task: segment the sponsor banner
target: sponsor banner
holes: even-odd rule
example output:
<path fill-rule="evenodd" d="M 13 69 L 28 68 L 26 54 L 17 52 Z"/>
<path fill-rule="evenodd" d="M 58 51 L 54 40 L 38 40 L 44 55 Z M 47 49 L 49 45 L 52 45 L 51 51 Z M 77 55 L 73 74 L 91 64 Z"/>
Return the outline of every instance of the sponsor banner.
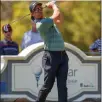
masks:
<path fill-rule="evenodd" d="M 8 84 L 8 96 L 9 94 L 16 95 L 20 95 L 18 96 L 25 94 L 30 98 L 33 100 L 35 100 L 38 94 L 38 93 L 44 82 L 44 71 L 42 67 L 42 57 L 44 52 L 43 47 L 43 43 L 38 43 L 40 44 L 35 44 L 30 46 L 19 54 L 18 56 L 12 57 L 5 57 L 5 64 L 7 65 L 3 65 L 6 67 L 2 67 L 3 72 L 2 73 L 3 78 L 1 79 L 6 81 Z M 100 56 L 86 56 L 81 50 L 70 44 L 66 43 L 65 42 L 66 50 L 66 51 L 69 57 L 69 67 L 67 84 L 68 90 L 68 100 L 72 101 L 82 97 L 85 95 L 89 94 L 90 96 L 93 94 L 100 96 L 101 92 L 101 60 Z M 56 80 L 58 79 L 55 79 L 55 82 L 53 87 L 47 98 L 47 100 L 52 101 L 54 102 L 58 100 L 57 85 Z M 6 73 L 8 74 L 8 79 L 7 77 L 5 78 L 3 74 Z M 10 70 L 7 70 L 8 69 Z"/>

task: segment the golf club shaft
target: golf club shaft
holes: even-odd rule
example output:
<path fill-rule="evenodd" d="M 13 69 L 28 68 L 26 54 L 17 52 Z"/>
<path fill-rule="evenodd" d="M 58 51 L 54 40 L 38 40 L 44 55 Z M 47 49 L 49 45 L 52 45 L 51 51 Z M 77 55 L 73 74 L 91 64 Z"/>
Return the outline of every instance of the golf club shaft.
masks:
<path fill-rule="evenodd" d="M 12 21 L 10 24 L 11 24 L 20 20 L 30 15 L 31 14 L 27 14 L 27 15 L 21 17 Z"/>

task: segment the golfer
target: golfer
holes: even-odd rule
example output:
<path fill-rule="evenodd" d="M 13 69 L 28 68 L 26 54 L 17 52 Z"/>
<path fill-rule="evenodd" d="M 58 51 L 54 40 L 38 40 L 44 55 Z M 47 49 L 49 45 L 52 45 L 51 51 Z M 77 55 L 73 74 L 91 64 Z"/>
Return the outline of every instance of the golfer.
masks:
<path fill-rule="evenodd" d="M 49 2 L 45 5 L 49 8 L 53 10 L 53 13 L 51 17 L 47 18 L 46 19 L 43 15 L 43 10 L 42 3 L 36 2 L 32 2 L 29 7 L 31 13 L 31 17 L 32 15 L 34 19 L 33 20 L 36 24 L 36 26 L 42 37 L 44 41 L 44 54 L 42 59 L 42 63 L 44 70 L 44 84 L 39 92 L 38 96 L 36 100 L 36 102 L 45 102 L 46 98 L 51 90 L 53 86 L 55 81 L 55 77 L 57 78 L 58 96 L 58 102 L 67 102 L 67 86 L 66 86 L 68 70 L 68 61 L 69 59 L 67 55 L 65 50 L 64 41 L 60 32 L 57 28 L 58 23 L 59 24 L 62 25 L 61 18 L 61 14 L 59 8 L 53 3 L 55 2 Z"/>

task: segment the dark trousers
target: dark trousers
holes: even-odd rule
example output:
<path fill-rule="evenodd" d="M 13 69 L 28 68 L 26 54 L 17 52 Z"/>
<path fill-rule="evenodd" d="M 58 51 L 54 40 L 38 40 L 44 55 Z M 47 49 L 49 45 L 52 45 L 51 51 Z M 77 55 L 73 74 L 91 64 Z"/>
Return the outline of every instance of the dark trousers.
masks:
<path fill-rule="evenodd" d="M 39 92 L 38 97 L 36 101 L 37 102 L 45 102 L 46 98 L 48 94 L 51 90 L 55 81 L 55 77 L 57 78 L 57 82 L 58 94 L 58 102 L 67 102 L 67 89 L 66 84 L 67 80 L 68 68 L 68 60 L 69 60 L 67 55 L 65 51 L 45 51 L 42 59 L 42 63 L 44 70 L 44 84 Z"/>

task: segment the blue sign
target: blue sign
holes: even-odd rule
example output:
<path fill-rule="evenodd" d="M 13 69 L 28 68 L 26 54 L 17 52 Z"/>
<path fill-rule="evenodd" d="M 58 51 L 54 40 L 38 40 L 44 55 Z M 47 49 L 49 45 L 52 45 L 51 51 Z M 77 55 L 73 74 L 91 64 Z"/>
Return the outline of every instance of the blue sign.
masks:
<path fill-rule="evenodd" d="M 6 82 L 0 82 L 0 93 L 6 93 L 7 91 L 7 86 Z"/>

